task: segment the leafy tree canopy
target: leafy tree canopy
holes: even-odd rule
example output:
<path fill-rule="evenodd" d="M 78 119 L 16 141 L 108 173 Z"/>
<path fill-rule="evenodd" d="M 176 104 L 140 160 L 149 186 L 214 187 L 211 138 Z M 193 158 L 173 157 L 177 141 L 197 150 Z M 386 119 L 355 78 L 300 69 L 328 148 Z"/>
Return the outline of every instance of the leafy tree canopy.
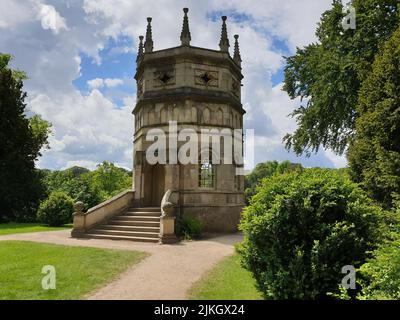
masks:
<path fill-rule="evenodd" d="M 297 119 L 298 127 L 294 133 L 286 135 L 284 140 L 288 149 L 292 149 L 298 154 L 317 152 L 321 145 L 341 155 L 346 149 L 350 139 L 354 133 L 355 121 L 358 115 L 356 108 L 360 87 L 371 71 L 372 64 L 383 43 L 389 39 L 399 24 L 399 0 L 354 0 L 350 2 L 356 11 L 356 29 L 343 30 L 341 22 L 346 15 L 343 11 L 343 6 L 340 0 L 334 0 L 331 9 L 324 13 L 318 26 L 316 34 L 318 41 L 303 48 L 298 48 L 294 56 L 287 58 L 287 65 L 285 69 L 285 78 L 284 89 L 292 99 L 300 98 L 303 102 L 291 115 Z"/>
<path fill-rule="evenodd" d="M 48 195 L 54 192 L 62 192 L 66 194 L 75 201 L 82 201 L 85 205 L 87 209 L 92 207 L 127 189 L 131 188 L 132 180 L 129 174 L 130 172 L 122 168 L 117 167 L 113 164 L 106 161 L 98 165 L 97 169 L 93 171 L 80 167 L 72 167 L 65 170 L 56 171 L 42 170 L 44 177 L 43 181 Z"/>
<path fill-rule="evenodd" d="M 25 113 L 26 104 L 25 102 L 26 94 L 23 90 L 23 80 L 26 76 L 23 72 L 11 70 L 8 65 L 12 56 L 8 55 L 0 54 L 0 117 L 1 121 L 0 132 L 0 220 L 14 219 L 34 215 L 40 199 L 43 195 L 43 189 L 40 180 L 40 174 L 35 168 L 35 161 L 40 155 L 40 151 L 43 146 L 47 144 L 47 138 L 50 131 L 50 124 L 42 119 L 38 116 L 28 119 Z"/>
<path fill-rule="evenodd" d="M 92 188 L 99 190 L 105 194 L 105 197 L 113 196 L 126 189 L 131 188 L 132 182 L 127 170 L 117 167 L 112 163 L 105 161 L 97 167 L 97 168 L 92 174 Z"/>
<path fill-rule="evenodd" d="M 400 198 L 400 26 L 390 40 L 385 44 L 382 54 L 378 56 L 373 66 L 373 70 L 361 88 L 357 110 L 360 115 L 356 122 L 356 134 L 354 140 L 350 145 L 348 155 L 351 170 L 350 171 L 353 180 L 361 183 L 371 196 L 388 208 L 392 206 L 394 201 Z"/>
<path fill-rule="evenodd" d="M 246 201 L 248 204 L 252 196 L 256 194 L 257 188 L 261 181 L 265 178 L 270 177 L 275 174 L 281 174 L 287 172 L 298 170 L 302 170 L 303 169 L 301 164 L 296 164 L 289 161 L 285 161 L 280 163 L 276 161 L 270 161 L 266 162 L 257 164 L 255 168 L 253 169 L 251 173 L 245 176 L 245 193 Z"/>

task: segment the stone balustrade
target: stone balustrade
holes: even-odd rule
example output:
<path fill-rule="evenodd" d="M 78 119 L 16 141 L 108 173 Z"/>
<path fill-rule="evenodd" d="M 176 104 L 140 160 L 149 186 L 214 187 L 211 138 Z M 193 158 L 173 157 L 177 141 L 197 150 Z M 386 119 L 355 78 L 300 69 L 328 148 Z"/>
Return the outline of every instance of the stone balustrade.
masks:
<path fill-rule="evenodd" d="M 86 212 L 84 212 L 84 205 L 82 202 L 78 202 L 74 205 L 73 222 L 73 227 L 71 235 L 77 238 L 96 226 L 105 222 L 115 216 L 121 213 L 133 204 L 135 191 L 131 190 L 127 190 L 104 202 L 96 206 L 91 208 Z"/>

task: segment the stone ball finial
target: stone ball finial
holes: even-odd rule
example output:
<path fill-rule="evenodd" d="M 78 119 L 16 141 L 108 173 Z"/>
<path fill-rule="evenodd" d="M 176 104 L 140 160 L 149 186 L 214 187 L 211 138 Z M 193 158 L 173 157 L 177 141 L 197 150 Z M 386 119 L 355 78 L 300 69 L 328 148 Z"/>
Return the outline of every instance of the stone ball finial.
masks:
<path fill-rule="evenodd" d="M 188 13 L 189 9 L 187 8 L 183 8 L 183 12 L 186 13 Z"/>
<path fill-rule="evenodd" d="M 143 40 L 144 38 L 143 34 L 142 36 L 141 34 L 139 37 L 140 40 Z"/>
<path fill-rule="evenodd" d="M 224 21 L 228 20 L 227 19 L 227 16 L 223 16 L 220 18 Z"/>
<path fill-rule="evenodd" d="M 237 40 L 239 37 L 240 36 L 236 34 L 235 36 L 234 34 L 234 38 Z"/>
<path fill-rule="evenodd" d="M 147 17 L 147 21 L 150 23 L 152 20 L 152 18 L 151 17 Z"/>
<path fill-rule="evenodd" d="M 83 213 L 85 206 L 83 202 L 79 201 L 75 203 L 73 207 L 75 212 L 75 213 L 79 214 L 83 214 Z"/>

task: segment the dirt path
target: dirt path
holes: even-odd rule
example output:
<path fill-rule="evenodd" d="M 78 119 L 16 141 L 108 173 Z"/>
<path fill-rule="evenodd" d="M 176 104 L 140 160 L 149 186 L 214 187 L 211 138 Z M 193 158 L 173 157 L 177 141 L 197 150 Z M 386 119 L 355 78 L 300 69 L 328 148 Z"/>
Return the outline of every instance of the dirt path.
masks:
<path fill-rule="evenodd" d="M 162 245 L 124 241 L 120 241 L 93 239 L 72 239 L 69 230 L 19 234 L 0 236 L 0 240 L 12 240 L 31 241 L 64 245 L 143 251 L 152 254 L 140 263 L 132 267 L 120 275 L 119 279 L 88 295 L 86 299 L 120 299 L 125 300 L 136 299 L 140 300 L 151 299 L 186 299 L 186 294 L 191 285 L 196 281 L 217 262 L 234 251 L 233 244 L 241 241 L 242 238 L 240 234 L 227 235 L 212 237 L 202 241 L 184 242 L 174 245 Z"/>

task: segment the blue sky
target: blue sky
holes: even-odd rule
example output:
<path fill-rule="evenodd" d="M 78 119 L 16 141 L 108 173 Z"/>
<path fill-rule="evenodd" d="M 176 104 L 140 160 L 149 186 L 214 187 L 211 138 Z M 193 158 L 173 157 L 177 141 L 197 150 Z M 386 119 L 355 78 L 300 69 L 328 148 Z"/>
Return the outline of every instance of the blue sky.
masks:
<path fill-rule="evenodd" d="M 2 6 L 7 9 L 0 12 L 0 47 L 3 51 L 14 55 L 13 66 L 26 71 L 30 79 L 24 84 L 28 94 L 29 112 L 39 113 L 53 124 L 53 134 L 50 139 L 51 149 L 44 152 L 38 163 L 41 168 L 60 169 L 79 164 L 93 169 L 100 161 L 107 160 L 128 168 L 132 168 L 132 151 L 133 119 L 131 112 L 135 103 L 136 85 L 134 78 L 138 36 L 145 33 L 147 16 L 153 16 L 153 34 L 155 50 L 179 45 L 179 36 L 182 23 L 182 7 L 188 7 L 192 41 L 192 45 L 218 49 L 221 15 L 228 15 L 228 32 L 233 52 L 233 34 L 239 34 L 243 64 L 243 105 L 246 110 L 245 127 L 254 129 L 256 134 L 255 157 L 256 162 L 272 160 L 299 162 L 306 166 L 340 167 L 346 164 L 345 159 L 323 150 L 310 158 L 298 157 L 286 151 L 282 143 L 282 137 L 296 128 L 296 122 L 287 116 L 300 102 L 290 100 L 282 90 L 284 60 L 281 56 L 288 56 L 294 53 L 297 46 L 301 47 L 315 40 L 315 29 L 321 15 L 330 6 L 331 0 L 288 0 L 284 2 L 276 0 L 255 1 L 249 0 L 207 0 L 203 1 L 161 0 L 150 3 L 144 0 L 119 0 L 115 2 L 103 0 L 4 0 Z"/>

